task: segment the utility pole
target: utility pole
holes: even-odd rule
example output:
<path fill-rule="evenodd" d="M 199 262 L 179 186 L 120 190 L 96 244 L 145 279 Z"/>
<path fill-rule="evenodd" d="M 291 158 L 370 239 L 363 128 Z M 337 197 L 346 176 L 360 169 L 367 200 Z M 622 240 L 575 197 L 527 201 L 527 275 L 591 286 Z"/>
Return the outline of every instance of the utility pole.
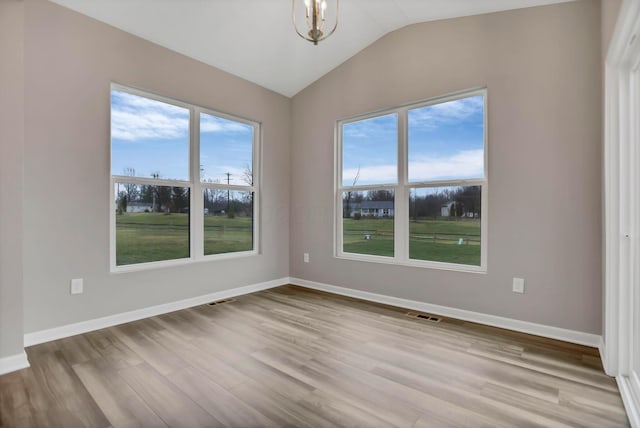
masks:
<path fill-rule="evenodd" d="M 157 190 L 154 185 L 152 189 L 152 196 L 153 200 L 152 205 L 152 212 L 155 212 L 156 210 L 156 194 Z M 158 172 L 154 172 L 151 175 L 153 179 L 158 179 L 160 175 Z"/>
<path fill-rule="evenodd" d="M 229 212 L 230 208 L 230 189 L 227 189 L 227 213 Z M 227 177 L 227 183 L 229 186 L 230 182 L 230 178 L 231 174 L 230 172 L 226 172 L 225 174 Z"/>

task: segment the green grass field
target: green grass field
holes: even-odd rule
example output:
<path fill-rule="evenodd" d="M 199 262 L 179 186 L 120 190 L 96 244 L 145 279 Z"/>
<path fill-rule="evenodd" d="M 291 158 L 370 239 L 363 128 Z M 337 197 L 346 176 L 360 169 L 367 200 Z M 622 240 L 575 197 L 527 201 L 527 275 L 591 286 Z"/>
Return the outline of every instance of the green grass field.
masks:
<path fill-rule="evenodd" d="M 189 214 L 173 213 L 168 215 L 161 213 L 128 213 L 116 216 L 116 265 L 123 265 L 184 258 L 189 258 Z M 248 217 L 238 217 L 230 219 L 225 216 L 204 216 L 204 251 L 205 255 L 217 254 L 231 252 L 248 251 L 253 248 L 252 219 Z"/>
<path fill-rule="evenodd" d="M 116 216 L 116 264 L 121 265 L 185 258 L 189 258 L 189 214 L 173 213 L 169 215 L 161 213 L 128 213 Z M 410 240 L 409 244 L 410 258 L 415 259 L 475 265 L 480 265 L 480 221 L 476 219 L 454 220 L 410 220 Z M 393 230 L 393 219 L 370 219 L 364 218 L 360 220 L 343 219 L 343 251 L 353 253 L 386 256 L 393 256 L 394 251 Z M 204 251 L 205 255 L 244 251 L 249 251 L 253 248 L 252 217 L 238 217 L 230 219 L 225 216 L 214 216 L 207 215 L 204 219 Z M 371 239 L 364 239 L 367 234 Z"/>
<path fill-rule="evenodd" d="M 476 219 L 452 220 L 442 220 L 420 219 L 410 221 L 410 233 L 409 250 L 411 259 L 435 261 L 473 265 L 480 265 L 480 220 Z M 393 225 L 393 219 L 368 219 L 364 218 L 359 220 L 349 219 L 343 219 L 343 251 L 353 253 L 386 256 L 394 256 Z M 371 239 L 365 239 L 366 235 Z"/>

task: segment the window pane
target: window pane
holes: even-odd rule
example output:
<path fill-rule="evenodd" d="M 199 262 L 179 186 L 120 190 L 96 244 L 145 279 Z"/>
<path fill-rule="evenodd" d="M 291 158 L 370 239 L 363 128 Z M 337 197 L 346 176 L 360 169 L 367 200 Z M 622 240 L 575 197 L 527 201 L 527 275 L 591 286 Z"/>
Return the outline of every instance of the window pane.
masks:
<path fill-rule="evenodd" d="M 343 252 L 394 257 L 394 192 L 390 190 L 371 190 L 359 192 L 343 192 Z"/>
<path fill-rule="evenodd" d="M 253 196 L 251 192 L 224 190 L 226 189 L 214 189 L 206 188 L 204 192 L 204 254 L 208 255 L 253 250 L 253 229 L 254 225 L 253 212 Z"/>
<path fill-rule="evenodd" d="M 253 126 L 203 113 L 200 116 L 200 152 L 201 180 L 205 182 L 241 185 L 253 185 L 252 170 L 253 161 L 252 157 L 253 149 Z"/>
<path fill-rule="evenodd" d="M 190 256 L 189 247 L 190 238 L 189 233 L 189 215 L 190 193 L 189 188 L 179 187 L 140 185 L 129 183 L 115 183 L 116 203 L 116 265 L 122 265 L 187 258 Z"/>
<path fill-rule="evenodd" d="M 475 96 L 409 110 L 408 115 L 409 128 L 408 133 L 408 181 L 422 181 L 467 178 L 482 178 L 484 174 L 484 96 Z"/>
<path fill-rule="evenodd" d="M 397 182 L 397 113 L 382 116 L 345 124 L 342 127 L 342 148 L 343 152 L 342 179 L 342 186 L 348 186 L 374 184 L 391 184 Z"/>
<path fill-rule="evenodd" d="M 140 177 L 151 177 L 180 180 L 189 180 L 189 109 L 116 90 L 111 90 L 111 123 L 112 157 L 111 174 Z"/>
<path fill-rule="evenodd" d="M 468 186 L 466 187 L 445 187 L 412 189 L 410 193 L 410 203 L 409 250 L 411 259 L 424 260 L 479 266 L 481 261 L 481 186 Z"/>

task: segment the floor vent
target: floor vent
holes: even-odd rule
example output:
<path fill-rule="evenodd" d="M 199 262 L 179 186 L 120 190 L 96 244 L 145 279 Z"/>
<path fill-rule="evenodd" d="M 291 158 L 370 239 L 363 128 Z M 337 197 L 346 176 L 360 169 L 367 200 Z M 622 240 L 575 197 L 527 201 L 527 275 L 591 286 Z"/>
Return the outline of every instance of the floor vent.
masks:
<path fill-rule="evenodd" d="M 416 318 L 426 320 L 432 322 L 440 322 L 442 318 L 429 314 L 410 312 L 409 312 L 405 315 L 412 318 Z"/>
<path fill-rule="evenodd" d="M 234 299 L 230 298 L 228 299 L 224 299 L 217 301 L 215 301 L 207 304 L 210 306 L 213 306 L 222 304 L 229 303 L 234 301 Z"/>

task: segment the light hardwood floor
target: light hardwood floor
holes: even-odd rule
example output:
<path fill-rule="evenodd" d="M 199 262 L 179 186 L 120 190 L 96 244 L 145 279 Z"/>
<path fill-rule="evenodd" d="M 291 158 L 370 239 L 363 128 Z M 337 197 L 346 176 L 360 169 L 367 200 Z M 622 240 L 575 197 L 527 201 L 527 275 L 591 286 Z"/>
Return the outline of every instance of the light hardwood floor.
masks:
<path fill-rule="evenodd" d="M 0 427 L 88 426 L 259 427 L 391 426 L 406 427 L 488 427 L 565 426 L 598 427 L 629 426 L 615 381 L 604 374 L 595 349 L 450 319 L 438 323 L 407 317 L 404 310 L 291 286 L 287 286 L 236 298 L 233 302 L 212 306 L 205 305 L 27 348 L 31 368 L 0 377 Z"/>

